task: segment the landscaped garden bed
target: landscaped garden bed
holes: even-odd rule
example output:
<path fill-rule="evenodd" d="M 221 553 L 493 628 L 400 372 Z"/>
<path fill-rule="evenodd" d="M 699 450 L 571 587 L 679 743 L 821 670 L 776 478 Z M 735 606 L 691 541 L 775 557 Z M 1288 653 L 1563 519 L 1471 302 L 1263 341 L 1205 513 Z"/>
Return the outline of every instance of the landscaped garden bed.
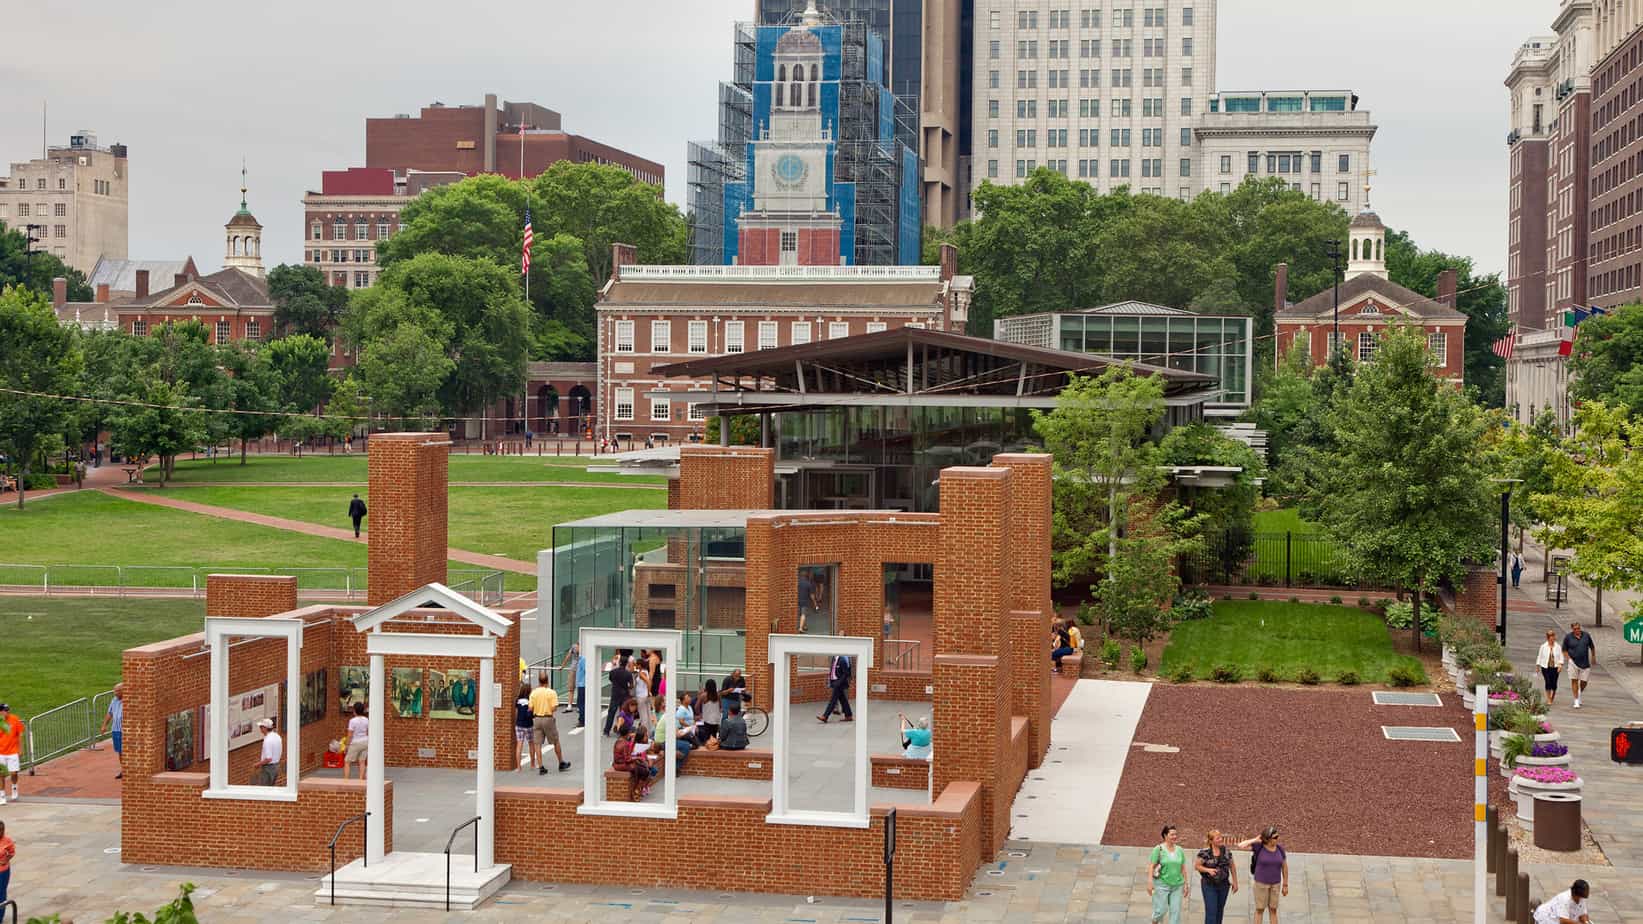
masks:
<path fill-rule="evenodd" d="M 1373 613 L 1349 605 L 1296 603 L 1266 600 L 1217 600 L 1211 618 L 1177 623 L 1163 651 L 1158 674 L 1167 679 L 1324 683 L 1425 686 L 1428 672 L 1420 659 L 1398 652 L 1383 620 Z"/>

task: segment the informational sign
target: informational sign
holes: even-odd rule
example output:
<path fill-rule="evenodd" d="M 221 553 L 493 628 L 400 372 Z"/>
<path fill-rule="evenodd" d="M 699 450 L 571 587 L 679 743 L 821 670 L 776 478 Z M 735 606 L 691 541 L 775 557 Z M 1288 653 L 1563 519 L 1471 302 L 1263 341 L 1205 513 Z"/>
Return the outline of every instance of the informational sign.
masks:
<path fill-rule="evenodd" d="M 282 705 L 281 685 L 279 683 L 229 696 L 227 715 L 228 750 L 232 751 L 243 746 L 259 742 L 262 736 L 256 725 L 263 717 L 279 721 L 279 710 Z M 209 755 L 211 729 L 210 708 L 208 704 L 202 708 L 199 725 L 200 745 L 198 753 Z"/>
<path fill-rule="evenodd" d="M 1626 642 L 1634 644 L 1643 644 L 1643 616 L 1640 616 L 1625 623 L 1623 627 L 1623 635 Z"/>

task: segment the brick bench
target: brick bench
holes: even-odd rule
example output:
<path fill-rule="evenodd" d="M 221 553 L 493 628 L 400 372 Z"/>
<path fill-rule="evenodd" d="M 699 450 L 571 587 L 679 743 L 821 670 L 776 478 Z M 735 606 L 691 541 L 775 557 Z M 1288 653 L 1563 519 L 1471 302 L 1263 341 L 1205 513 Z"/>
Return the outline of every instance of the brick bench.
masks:
<path fill-rule="evenodd" d="M 1082 666 L 1082 651 L 1063 657 L 1061 664 L 1062 668 L 1062 674 L 1066 676 L 1077 677 L 1081 676 Z"/>
<path fill-rule="evenodd" d="M 605 786 L 605 801 L 624 802 L 637 801 L 631 773 L 614 769 L 607 769 L 604 774 Z"/>
<path fill-rule="evenodd" d="M 871 776 L 871 785 L 875 787 L 917 790 L 926 790 L 929 785 L 930 760 L 922 758 L 907 758 L 897 754 L 874 754 L 870 756 Z"/>
<path fill-rule="evenodd" d="M 692 750 L 681 771 L 681 775 L 693 775 L 731 779 L 756 780 L 772 780 L 773 757 L 771 749 L 713 750 L 697 748 Z"/>

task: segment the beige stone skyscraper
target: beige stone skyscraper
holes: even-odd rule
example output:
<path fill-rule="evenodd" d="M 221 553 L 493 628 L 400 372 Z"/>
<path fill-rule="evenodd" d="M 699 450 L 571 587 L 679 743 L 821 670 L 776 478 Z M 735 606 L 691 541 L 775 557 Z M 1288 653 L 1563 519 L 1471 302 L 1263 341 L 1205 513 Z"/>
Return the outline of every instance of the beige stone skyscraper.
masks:
<path fill-rule="evenodd" d="M 42 158 L 10 163 L 10 177 L 0 177 L 0 222 L 20 231 L 30 224 L 41 226 L 33 235 L 40 240 L 37 249 L 56 255 L 71 267 L 90 275 L 100 257 L 124 260 L 128 255 L 129 167 L 126 148 L 122 143 L 100 148 L 94 133 L 83 131 L 70 136 L 69 144 L 49 147 Z"/>

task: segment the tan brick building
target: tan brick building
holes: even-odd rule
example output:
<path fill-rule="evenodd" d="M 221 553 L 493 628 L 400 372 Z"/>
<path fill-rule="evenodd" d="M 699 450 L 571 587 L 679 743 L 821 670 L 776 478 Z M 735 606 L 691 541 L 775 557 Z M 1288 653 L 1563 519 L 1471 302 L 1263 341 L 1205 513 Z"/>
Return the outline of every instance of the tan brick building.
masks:
<path fill-rule="evenodd" d="M 68 144 L 49 147 L 41 158 L 11 163 L 9 177 L 0 177 L 0 223 L 20 231 L 31 224 L 40 226 L 34 233 L 39 251 L 54 254 L 69 266 L 90 276 L 100 258 L 124 259 L 128 256 L 129 184 L 128 150 L 124 144 L 99 147 L 95 133 L 82 132 L 72 135 Z"/>

